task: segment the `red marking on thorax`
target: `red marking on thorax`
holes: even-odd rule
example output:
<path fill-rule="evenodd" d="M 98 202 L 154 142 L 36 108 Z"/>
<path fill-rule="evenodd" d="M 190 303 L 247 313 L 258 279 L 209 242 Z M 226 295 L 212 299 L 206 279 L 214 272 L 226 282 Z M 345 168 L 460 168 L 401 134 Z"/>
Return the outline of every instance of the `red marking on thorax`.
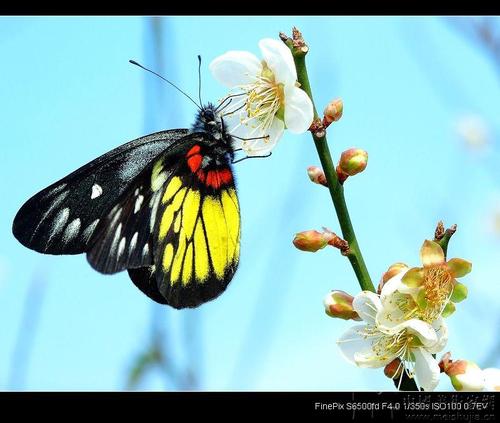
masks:
<path fill-rule="evenodd" d="M 188 166 L 192 172 L 196 174 L 199 180 L 207 186 L 216 189 L 231 182 L 233 178 L 231 172 L 228 168 L 224 168 L 216 170 L 210 170 L 206 173 L 201 167 L 203 157 L 200 153 L 201 149 L 199 145 L 194 145 L 188 152 L 186 156 Z"/>
<path fill-rule="evenodd" d="M 232 181 L 232 175 L 229 169 L 225 168 L 225 169 L 216 170 L 212 170 L 208 171 L 205 184 L 212 187 L 216 189 L 220 188 L 222 185 L 226 185 Z"/>
<path fill-rule="evenodd" d="M 187 156 L 188 157 L 189 157 L 193 155 L 198 154 L 200 151 L 200 147 L 199 145 L 195 145 L 188 151 Z"/>
<path fill-rule="evenodd" d="M 206 176 L 204 171 L 201 169 L 196 172 L 196 173 L 198 177 L 201 182 L 205 183 Z"/>
<path fill-rule="evenodd" d="M 199 169 L 201 165 L 203 157 L 199 154 L 195 154 L 188 158 L 187 162 L 189 167 L 193 173 L 197 172 Z"/>
<path fill-rule="evenodd" d="M 201 165 L 203 158 L 200 152 L 201 149 L 199 145 L 194 145 L 188 152 L 186 156 L 188 165 L 192 172 L 195 173 L 198 171 Z"/>

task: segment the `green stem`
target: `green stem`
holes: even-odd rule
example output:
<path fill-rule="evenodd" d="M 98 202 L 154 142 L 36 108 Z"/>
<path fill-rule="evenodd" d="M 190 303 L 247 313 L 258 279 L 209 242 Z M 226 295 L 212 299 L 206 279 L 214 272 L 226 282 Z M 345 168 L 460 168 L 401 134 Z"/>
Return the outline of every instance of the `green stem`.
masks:
<path fill-rule="evenodd" d="M 456 230 L 456 225 L 455 225 L 450 228 L 446 229 L 445 233 L 444 234 L 440 240 L 434 240 L 439 243 L 443 250 L 445 258 L 446 260 L 447 254 L 447 250 L 449 242 L 451 238 L 454 234 Z"/>
<path fill-rule="evenodd" d="M 367 290 L 376 292 L 362 256 L 350 218 L 344 195 L 343 187 L 339 182 L 333 161 L 328 146 L 326 135 L 318 136 L 313 133 L 312 135 L 328 184 L 329 191 L 332 199 L 344 238 L 349 243 L 349 252 L 347 256 L 355 273 L 362 290 Z M 314 114 L 315 119 L 319 118 L 314 102 L 306 68 L 305 59 L 305 53 L 292 48 L 292 53 L 294 58 L 298 79 L 302 89 L 307 93 L 313 104 Z"/>

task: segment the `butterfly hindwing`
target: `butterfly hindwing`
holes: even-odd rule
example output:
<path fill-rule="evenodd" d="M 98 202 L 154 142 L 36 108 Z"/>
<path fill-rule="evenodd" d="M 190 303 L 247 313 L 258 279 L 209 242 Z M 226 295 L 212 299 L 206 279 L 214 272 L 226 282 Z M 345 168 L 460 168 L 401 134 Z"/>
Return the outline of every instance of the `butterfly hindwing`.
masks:
<path fill-rule="evenodd" d="M 94 268 L 102 273 L 115 273 L 130 268 L 136 268 L 153 264 L 153 248 L 152 235 L 159 197 L 159 193 L 152 190 L 151 185 L 152 174 L 154 174 L 152 163 L 137 177 L 122 197 L 106 216 L 102 219 L 97 227 L 89 244 L 90 248 L 87 253 L 87 259 Z"/>
<path fill-rule="evenodd" d="M 14 220 L 13 231 L 15 236 L 23 245 L 38 252 L 50 254 L 77 254 L 85 252 L 94 231 L 103 217 L 114 207 L 121 196 L 144 167 L 160 153 L 170 147 L 172 143 L 187 134 L 188 130 L 171 130 L 156 133 L 134 140 L 119 147 L 90 162 L 64 178 L 36 194 L 21 207 Z"/>
<path fill-rule="evenodd" d="M 145 271 L 140 269 L 128 270 L 131 278 L 137 286 L 151 298 L 158 297 L 166 299 L 167 303 L 175 308 L 193 307 L 214 298 L 223 292 L 234 275 L 239 261 L 240 237 L 240 217 L 238 201 L 231 171 L 228 164 L 205 171 L 199 169 L 198 163 L 208 159 L 210 152 L 203 148 L 203 137 L 199 138 L 194 137 L 186 156 L 181 158 L 185 162 L 166 178 L 158 205 L 153 238 L 154 254 L 154 266 Z M 168 156 L 154 164 L 162 171 L 172 168 Z"/>

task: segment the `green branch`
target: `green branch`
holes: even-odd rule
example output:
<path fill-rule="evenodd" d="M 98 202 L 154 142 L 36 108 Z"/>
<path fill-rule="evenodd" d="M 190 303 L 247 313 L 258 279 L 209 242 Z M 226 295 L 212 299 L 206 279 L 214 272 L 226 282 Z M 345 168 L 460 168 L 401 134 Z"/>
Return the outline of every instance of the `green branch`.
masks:
<path fill-rule="evenodd" d="M 362 290 L 376 291 L 374 287 L 364 261 L 350 218 L 344 195 L 343 187 L 339 182 L 335 168 L 329 149 L 325 132 L 320 135 L 312 131 L 312 136 L 318 153 L 324 174 L 328 183 L 328 188 L 332 199 L 344 238 L 349 243 L 349 252 L 347 256 L 355 273 Z M 295 45 L 292 40 L 288 38 L 285 42 L 291 50 L 295 63 L 298 79 L 302 89 L 307 93 L 313 104 L 315 122 L 319 117 L 314 102 L 306 68 L 305 57 L 307 51 L 307 47 Z"/>

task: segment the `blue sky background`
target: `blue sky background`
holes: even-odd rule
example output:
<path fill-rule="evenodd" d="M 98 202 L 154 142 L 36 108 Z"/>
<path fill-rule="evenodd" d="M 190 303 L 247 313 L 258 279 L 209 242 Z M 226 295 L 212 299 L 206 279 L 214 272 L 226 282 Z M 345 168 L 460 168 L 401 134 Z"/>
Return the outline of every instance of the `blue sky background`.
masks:
<path fill-rule="evenodd" d="M 447 349 L 457 358 L 467 358 L 481 365 L 500 367 L 498 356 L 491 353 L 498 343 L 500 238 L 492 230 L 493 211 L 499 204 L 498 142 L 500 99 L 498 68 L 485 52 L 441 17 L 174 17 L 162 19 L 160 44 L 147 17 L 4 17 L 0 19 L 0 53 L 4 61 L 0 71 L 1 184 L 0 237 L 0 389 L 53 390 L 124 390 L 129 369 L 149 340 L 152 318 L 163 330 L 163 342 L 171 361 L 180 367 L 190 366 L 196 374 L 198 390 L 392 390 L 392 383 L 378 370 L 358 369 L 343 360 L 334 341 L 351 323 L 326 317 L 321 300 L 330 289 L 343 289 L 354 294 L 360 290 L 348 261 L 331 248 L 312 254 L 296 251 L 290 242 L 297 231 L 324 227 L 340 230 L 326 189 L 308 182 L 306 167 L 319 163 L 310 135 L 285 135 L 269 160 L 247 160 L 235 166 L 242 213 L 242 243 L 240 268 L 225 295 L 197 309 L 180 311 L 155 305 L 137 290 L 125 273 L 107 277 L 92 270 L 84 256 L 44 256 L 22 247 L 10 233 L 15 212 L 31 195 L 106 151 L 143 134 L 167 128 L 191 126 L 196 107 L 169 86 L 127 63 L 130 57 L 158 69 L 189 93 L 198 94 L 197 54 L 203 55 L 203 97 L 206 101 L 220 99 L 226 91 L 209 76 L 208 62 L 228 50 L 248 50 L 259 55 L 258 41 L 298 26 L 309 43 L 308 70 L 318 109 L 337 96 L 344 99 L 344 117 L 328 131 L 330 147 L 337 160 L 343 150 L 356 146 L 369 151 L 369 166 L 364 173 L 345 182 L 346 198 L 365 260 L 375 284 L 390 264 L 399 261 L 418 266 L 422 240 L 432 237 L 437 220 L 460 227 L 450 244 L 449 255 L 473 261 L 473 272 L 463 281 L 469 286 L 469 297 L 449 319 L 450 337 Z M 468 150 L 456 131 L 457 122 L 469 115 L 479 115 L 490 128 L 492 147 Z M 141 383 L 140 390 L 180 389 L 156 370 Z M 28 356 L 18 340 L 19 331 L 34 331 Z M 27 295 L 31 299 L 29 320 L 22 324 Z M 452 386 L 444 378 L 438 388 L 448 390 Z"/>

